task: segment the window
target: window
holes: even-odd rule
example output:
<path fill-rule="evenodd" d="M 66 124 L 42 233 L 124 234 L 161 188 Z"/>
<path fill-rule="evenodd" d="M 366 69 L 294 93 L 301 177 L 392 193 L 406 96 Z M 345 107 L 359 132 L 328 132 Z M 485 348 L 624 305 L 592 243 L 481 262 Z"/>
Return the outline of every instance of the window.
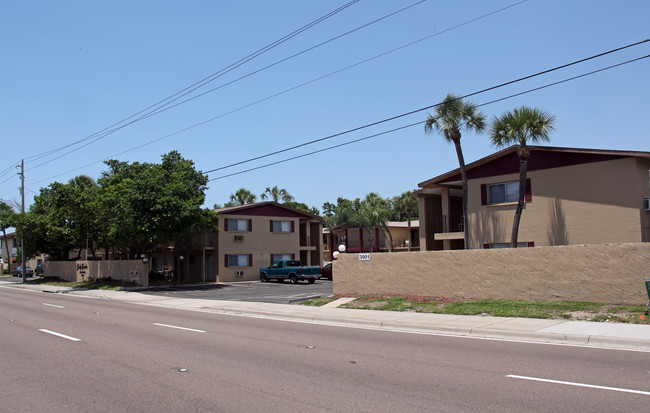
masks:
<path fill-rule="evenodd" d="M 511 243 L 507 242 L 508 243 L 487 243 L 483 244 L 484 249 L 498 249 L 511 248 Z M 518 242 L 517 244 L 517 248 L 521 248 L 534 247 L 534 242 L 530 241 L 528 242 Z"/>
<path fill-rule="evenodd" d="M 290 253 L 285 253 L 281 254 L 271 254 L 271 261 L 290 260 L 294 259 L 295 257 L 295 255 Z"/>
<path fill-rule="evenodd" d="M 252 265 L 252 259 L 251 255 L 247 254 L 226 254 L 226 262 L 228 267 L 248 267 Z"/>
<path fill-rule="evenodd" d="M 481 205 L 495 205 L 507 203 L 514 203 L 518 202 L 519 190 L 519 180 L 510 182 L 491 184 L 481 184 Z M 531 180 L 527 177 L 525 184 L 525 202 L 531 202 L 532 200 Z"/>
<path fill-rule="evenodd" d="M 250 231 L 250 220 L 246 219 L 226 219 L 226 226 L 225 231 L 239 231 L 246 232 Z"/>
<path fill-rule="evenodd" d="M 287 233 L 294 232 L 294 222 L 292 221 L 288 221 L 272 220 L 271 223 L 271 231 L 274 232 L 283 233 Z"/>
<path fill-rule="evenodd" d="M 511 182 L 496 184 L 489 185 L 489 203 L 492 204 L 504 203 L 513 202 L 517 202 L 519 195 L 519 181 L 514 181 L 516 182 Z"/>

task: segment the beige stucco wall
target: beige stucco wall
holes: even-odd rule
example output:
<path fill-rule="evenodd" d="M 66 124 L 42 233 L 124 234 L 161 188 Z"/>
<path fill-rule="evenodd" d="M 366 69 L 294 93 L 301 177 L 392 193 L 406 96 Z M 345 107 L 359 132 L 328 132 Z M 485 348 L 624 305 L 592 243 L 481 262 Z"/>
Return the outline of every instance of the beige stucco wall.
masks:
<path fill-rule="evenodd" d="M 73 282 L 78 282 L 92 278 L 96 279 L 103 278 L 111 278 L 115 280 L 122 280 L 128 282 L 133 281 L 132 276 L 132 271 L 137 272 L 136 284 L 142 286 L 149 286 L 148 277 L 149 265 L 141 260 L 108 260 L 104 261 L 46 261 L 44 264 L 44 273 L 48 276 L 58 277 L 65 280 Z"/>
<path fill-rule="evenodd" d="M 360 261 L 357 254 L 342 254 L 334 263 L 334 295 L 355 296 L 367 294 L 388 294 L 487 299 L 581 301 L 641 305 L 648 301 L 643 277 L 650 277 L 650 243 L 631 244 L 612 244 L 484 250 L 429 251 L 398 254 L 394 253 L 372 253 L 370 261 Z"/>
<path fill-rule="evenodd" d="M 254 280 L 259 280 L 259 268 L 270 265 L 271 254 L 295 254 L 295 259 L 301 259 L 300 250 L 310 251 L 307 255 L 307 261 L 302 264 L 318 266 L 322 265 L 322 227 L 319 228 L 312 240 L 316 245 L 309 247 L 300 247 L 300 217 L 278 217 L 243 215 L 231 215 L 223 214 L 219 219 L 219 227 L 223 229 L 219 234 L 217 265 L 219 282 Z M 253 254 L 252 266 L 246 267 L 225 267 L 225 254 Z M 252 219 L 252 232 L 229 231 L 225 230 L 224 220 L 229 218 L 238 219 Z M 270 231 L 270 220 L 294 221 L 294 233 L 275 233 Z M 311 251 L 316 251 L 319 258 L 312 262 Z M 244 237 L 244 241 L 234 241 L 236 234 Z M 243 271 L 243 276 L 237 276 L 236 271 Z M 314 221 L 307 220 L 307 225 Z M 306 235 L 310 235 L 309 230 Z"/>
<path fill-rule="evenodd" d="M 534 242 L 536 246 L 590 244 L 623 242 L 628 243 L 648 241 L 649 213 L 642 210 L 644 196 L 650 196 L 648 177 L 649 162 L 632 157 L 615 160 L 528 172 L 532 188 L 532 201 L 526 203 L 522 216 L 518 238 L 520 242 Z M 481 205 L 480 184 L 491 184 L 518 180 L 518 173 L 493 177 L 470 180 L 468 210 L 470 226 L 470 248 L 482 248 L 484 243 L 504 243 L 510 241 L 516 203 L 496 205 Z"/>

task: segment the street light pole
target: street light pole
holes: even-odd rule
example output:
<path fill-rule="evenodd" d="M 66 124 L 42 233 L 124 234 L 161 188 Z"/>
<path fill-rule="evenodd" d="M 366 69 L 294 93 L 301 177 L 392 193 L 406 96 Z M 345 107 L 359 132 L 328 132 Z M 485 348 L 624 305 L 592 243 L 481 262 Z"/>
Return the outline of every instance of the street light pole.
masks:
<path fill-rule="evenodd" d="M 25 187 L 24 183 L 25 179 L 24 172 L 24 159 L 22 159 L 20 167 L 21 169 L 20 175 L 21 177 L 21 196 L 22 200 L 21 205 L 21 211 L 24 216 L 25 210 Z M 26 283 L 26 261 L 25 254 L 24 235 L 24 231 L 22 231 L 21 238 L 21 251 L 22 273 L 22 283 Z"/>

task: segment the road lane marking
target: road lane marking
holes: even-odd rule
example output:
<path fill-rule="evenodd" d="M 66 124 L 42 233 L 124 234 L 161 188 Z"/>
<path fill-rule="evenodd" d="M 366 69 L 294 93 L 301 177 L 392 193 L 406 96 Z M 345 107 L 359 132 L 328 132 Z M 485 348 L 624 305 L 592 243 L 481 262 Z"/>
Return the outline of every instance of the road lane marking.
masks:
<path fill-rule="evenodd" d="M 629 389 L 620 388 L 587 384 L 581 383 L 547 379 L 524 376 L 512 375 L 506 375 L 507 378 L 512 378 L 535 381 L 557 384 L 560 384 L 573 386 L 590 388 L 606 390 L 622 392 L 638 394 L 650 396 L 650 391 L 644 391 Z"/>
<path fill-rule="evenodd" d="M 57 336 L 63 338 L 73 341 L 81 341 L 81 339 L 69 336 L 59 333 L 44 329 L 39 329 L 39 331 L 49 334 Z"/>
<path fill-rule="evenodd" d="M 58 305 L 51 304 L 47 303 L 42 303 L 43 305 L 48 306 L 59 308 L 65 308 L 65 307 Z"/>
<path fill-rule="evenodd" d="M 206 333 L 206 331 L 177 326 L 170 325 L 158 323 L 153 323 L 154 325 L 159 326 L 177 329 L 196 332 L 202 333 Z"/>

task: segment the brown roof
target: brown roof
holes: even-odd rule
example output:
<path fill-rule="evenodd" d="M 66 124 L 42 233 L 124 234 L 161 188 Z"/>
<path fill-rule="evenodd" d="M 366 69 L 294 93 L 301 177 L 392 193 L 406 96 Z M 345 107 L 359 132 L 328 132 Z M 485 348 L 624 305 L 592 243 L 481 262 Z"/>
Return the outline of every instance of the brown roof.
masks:
<path fill-rule="evenodd" d="M 650 158 L 650 152 L 613 150 L 534 146 L 527 146 L 532 151 L 528 163 L 528 170 L 530 171 L 595 162 L 631 157 Z M 508 174 L 518 172 L 519 164 L 516 152 L 520 145 L 514 145 L 466 165 L 467 174 L 469 179 Z M 418 184 L 419 187 L 424 188 L 433 185 L 460 181 L 460 168 L 453 170 Z"/>
<path fill-rule="evenodd" d="M 323 221 L 322 217 L 291 207 L 272 201 L 264 201 L 266 202 L 261 202 L 236 206 L 217 209 L 214 210 L 220 214 L 248 215 L 259 216 L 269 216 L 292 217 L 301 216 L 308 219 Z"/>

